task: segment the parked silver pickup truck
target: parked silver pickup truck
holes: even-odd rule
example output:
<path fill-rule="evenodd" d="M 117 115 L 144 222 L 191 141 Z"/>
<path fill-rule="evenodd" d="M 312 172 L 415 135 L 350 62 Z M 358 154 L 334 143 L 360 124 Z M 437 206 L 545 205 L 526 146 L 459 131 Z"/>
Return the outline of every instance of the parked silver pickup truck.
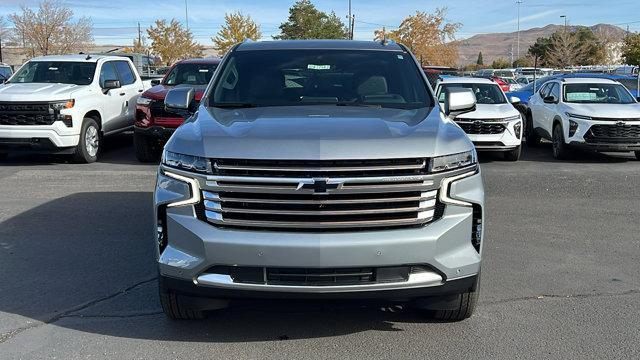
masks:
<path fill-rule="evenodd" d="M 406 47 L 390 42 L 322 41 L 245 42 L 233 48 L 220 65 L 196 109 L 192 88 L 171 89 L 164 100 L 168 111 L 187 113 L 188 119 L 168 140 L 158 172 L 155 193 L 156 244 L 162 308 L 168 317 L 175 319 L 203 318 L 205 311 L 219 309 L 240 298 L 376 298 L 410 303 L 441 320 L 460 320 L 469 317 L 474 309 L 478 288 L 482 250 L 483 204 L 483 184 L 473 144 L 451 118 L 475 108 L 475 95 L 468 89 L 447 89 L 442 111 L 414 57 Z"/>

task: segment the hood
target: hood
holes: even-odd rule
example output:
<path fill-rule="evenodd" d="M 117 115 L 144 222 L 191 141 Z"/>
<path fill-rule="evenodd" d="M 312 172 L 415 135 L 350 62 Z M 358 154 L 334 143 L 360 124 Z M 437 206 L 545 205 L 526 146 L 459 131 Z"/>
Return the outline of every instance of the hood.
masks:
<path fill-rule="evenodd" d="M 497 119 L 515 116 L 521 114 L 509 103 L 504 104 L 477 104 L 475 111 L 467 113 L 460 115 L 460 118 L 471 119 Z"/>
<path fill-rule="evenodd" d="M 615 119 L 618 118 L 622 119 L 631 118 L 640 118 L 640 103 L 624 104 L 572 104 L 564 103 L 564 111 L 580 115 L 601 118 L 611 118 Z"/>
<path fill-rule="evenodd" d="M 80 85 L 53 83 L 11 83 L 0 86 L 0 101 L 46 101 L 67 100 L 71 98 L 73 92 L 86 87 L 86 85 Z"/>
<path fill-rule="evenodd" d="M 198 112 L 177 129 L 165 147 L 169 151 L 213 158 L 280 159 L 315 160 L 340 159 L 372 159 L 418 157 L 429 157 L 473 150 L 473 145 L 460 128 L 452 122 L 442 118 L 438 108 L 428 108 L 409 110 L 382 108 L 323 106 L 294 106 L 239 109 L 217 109 L 200 106 Z"/>
<path fill-rule="evenodd" d="M 168 91 L 175 88 L 186 87 L 190 87 L 194 88 L 195 92 L 195 100 L 200 101 L 206 88 L 206 85 L 193 85 L 183 84 L 172 86 L 160 84 L 152 87 L 144 92 L 142 96 L 150 99 L 163 101 L 165 98 Z"/>

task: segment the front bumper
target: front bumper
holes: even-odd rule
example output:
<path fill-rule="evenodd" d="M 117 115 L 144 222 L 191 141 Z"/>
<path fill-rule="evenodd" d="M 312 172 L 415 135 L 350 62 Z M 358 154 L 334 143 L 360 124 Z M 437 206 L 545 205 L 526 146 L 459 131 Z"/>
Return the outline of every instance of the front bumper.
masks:
<path fill-rule="evenodd" d="M 505 131 L 500 134 L 466 134 L 474 144 L 477 151 L 507 151 L 512 150 L 521 145 L 523 126 L 521 119 L 508 122 L 504 122 Z M 520 131 L 518 135 L 515 129 L 516 124 L 520 124 Z"/>
<path fill-rule="evenodd" d="M 68 134 L 71 128 L 66 128 L 62 123 L 57 122 L 50 126 L 20 126 L 0 125 L 0 144 L 5 147 L 12 148 L 26 148 L 56 151 L 56 148 L 68 148 L 77 146 L 80 137 L 79 134 Z"/>
<path fill-rule="evenodd" d="M 168 140 L 175 131 L 175 128 L 168 128 L 160 126 L 156 126 L 144 127 L 134 126 L 134 133 L 140 135 L 155 138 L 164 141 Z"/>
<path fill-rule="evenodd" d="M 569 146 L 580 149 L 607 152 L 621 152 L 636 151 L 640 150 L 640 138 L 632 138 L 624 139 L 624 141 L 608 142 L 604 141 L 590 142 L 585 139 L 592 126 L 598 125 L 613 126 L 617 126 L 611 121 L 583 120 L 584 119 L 569 118 L 569 120 L 576 123 L 578 127 L 573 136 L 569 136 L 569 125 L 568 120 L 564 119 L 563 122 L 563 129 L 566 141 Z M 635 126 L 640 126 L 640 123 L 636 121 L 629 121 L 625 124 Z"/>
<path fill-rule="evenodd" d="M 166 248 L 158 249 L 157 257 L 161 276 L 181 280 L 207 292 L 214 289 L 225 294 L 270 293 L 318 295 L 322 294 L 377 293 L 391 294 L 396 291 L 415 289 L 438 289 L 453 281 L 476 276 L 480 271 L 482 240 L 478 249 L 472 245 L 472 226 L 474 218 L 474 208 L 465 203 L 473 204 L 482 209 L 484 198 L 482 178 L 479 173 L 453 181 L 445 176 L 442 181 L 450 197 L 460 202 L 447 204 L 441 218 L 424 226 L 381 230 L 325 232 L 281 231 L 219 227 L 198 219 L 193 205 L 168 207 L 164 205 L 191 197 L 193 187 L 206 187 L 206 179 L 194 178 L 192 184 L 163 176 L 161 168 L 154 197 L 155 205 L 155 223 L 161 217 L 165 225 Z M 276 286 L 269 284 L 236 283 L 228 278 L 208 271 L 212 266 L 232 266 L 274 268 L 321 268 L 388 267 L 418 264 L 432 270 L 406 282 L 342 286 Z"/>

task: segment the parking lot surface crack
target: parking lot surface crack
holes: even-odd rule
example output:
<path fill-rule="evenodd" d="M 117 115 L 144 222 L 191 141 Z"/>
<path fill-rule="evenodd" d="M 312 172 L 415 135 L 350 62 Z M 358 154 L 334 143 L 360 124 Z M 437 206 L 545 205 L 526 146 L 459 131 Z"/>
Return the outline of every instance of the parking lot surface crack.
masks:
<path fill-rule="evenodd" d="M 0 344 L 3 343 L 25 331 L 45 325 L 53 323 L 65 317 L 75 316 L 73 313 L 84 310 L 100 303 L 106 301 L 133 290 L 138 287 L 154 281 L 158 278 L 154 277 L 140 281 L 123 289 L 108 295 L 94 299 L 61 312 L 44 321 L 31 324 L 0 334 Z M 142 316 L 151 315 L 151 314 L 144 313 L 137 316 Z M 126 316 L 130 317 L 135 314 Z"/>
<path fill-rule="evenodd" d="M 640 294 L 640 289 L 633 289 L 622 292 L 615 293 L 609 292 L 599 292 L 584 294 L 586 293 L 578 294 L 543 294 L 535 296 L 530 296 L 514 298 L 510 298 L 492 301 L 482 302 L 481 303 L 490 305 L 499 304 L 522 301 L 529 301 L 549 299 L 582 299 L 600 297 L 623 296 L 635 295 Z"/>

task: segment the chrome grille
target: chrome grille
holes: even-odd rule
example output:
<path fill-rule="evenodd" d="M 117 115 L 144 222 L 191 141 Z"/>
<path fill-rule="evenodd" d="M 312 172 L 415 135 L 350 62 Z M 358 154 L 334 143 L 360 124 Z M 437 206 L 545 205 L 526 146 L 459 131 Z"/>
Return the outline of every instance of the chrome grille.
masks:
<path fill-rule="evenodd" d="M 296 162 L 289 163 L 287 168 L 280 162 L 271 165 L 264 161 L 258 166 L 217 166 L 218 170 L 256 174 L 260 176 L 215 176 L 208 180 L 202 194 L 203 201 L 200 207 L 200 213 L 203 219 L 213 224 L 223 226 L 273 228 L 294 230 L 359 229 L 423 225 L 442 214 L 437 198 L 439 183 L 423 175 L 389 176 L 388 172 L 407 171 L 414 173 L 426 172 L 426 160 L 406 162 L 389 160 L 387 164 L 379 163 L 379 168 L 362 161 L 359 165 L 346 162 L 312 162 L 307 168 Z M 334 175 L 353 174 L 351 172 L 379 174 L 384 176 L 353 176 L 347 177 Z M 321 175 L 312 177 L 283 177 L 288 173 Z M 264 177 L 265 173 L 273 174 L 273 177 Z"/>

